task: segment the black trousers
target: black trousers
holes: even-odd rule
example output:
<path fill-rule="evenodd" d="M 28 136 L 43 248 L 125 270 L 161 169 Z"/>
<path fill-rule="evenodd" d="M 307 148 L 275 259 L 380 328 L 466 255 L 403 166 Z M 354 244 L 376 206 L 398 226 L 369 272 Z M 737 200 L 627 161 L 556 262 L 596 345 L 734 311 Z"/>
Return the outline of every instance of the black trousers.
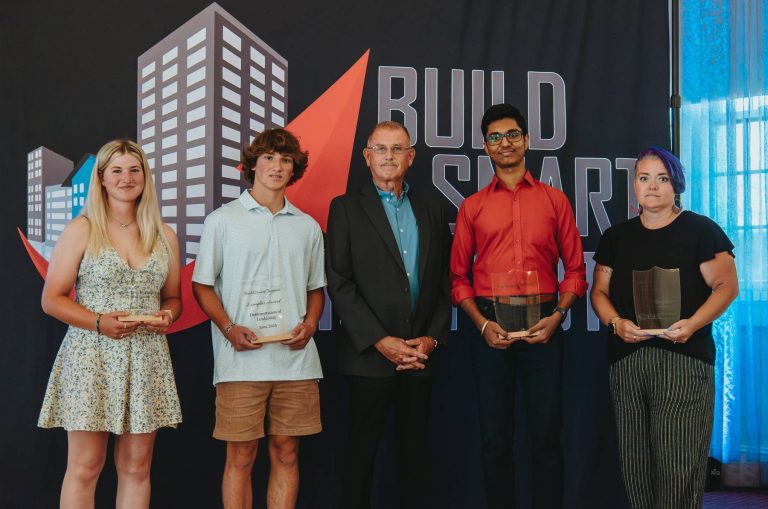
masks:
<path fill-rule="evenodd" d="M 506 350 L 491 349 L 479 335 L 471 339 L 471 347 L 473 372 L 477 387 L 482 441 L 482 454 L 487 504 L 490 509 L 507 509 L 515 507 L 515 480 L 514 467 L 530 469 L 532 505 L 535 509 L 558 509 L 562 507 L 563 485 L 562 447 L 560 439 L 562 416 L 562 329 L 558 328 L 546 344 L 529 344 L 519 340 Z M 515 393 L 521 397 L 532 464 L 523 466 L 513 457 Z M 495 319 L 492 301 L 477 298 L 478 307 L 486 318 Z M 551 314 L 555 302 L 542 304 L 541 317 Z"/>
<path fill-rule="evenodd" d="M 345 509 L 362 509 L 370 507 L 370 499 L 374 466 L 377 452 L 390 408 L 394 409 L 396 455 L 399 498 L 398 509 L 421 508 L 426 507 L 427 471 L 427 431 L 432 379 L 400 373 L 390 377 L 372 377 L 348 376 L 350 401 L 349 436 L 345 461 L 344 481 L 342 487 L 341 507 Z"/>

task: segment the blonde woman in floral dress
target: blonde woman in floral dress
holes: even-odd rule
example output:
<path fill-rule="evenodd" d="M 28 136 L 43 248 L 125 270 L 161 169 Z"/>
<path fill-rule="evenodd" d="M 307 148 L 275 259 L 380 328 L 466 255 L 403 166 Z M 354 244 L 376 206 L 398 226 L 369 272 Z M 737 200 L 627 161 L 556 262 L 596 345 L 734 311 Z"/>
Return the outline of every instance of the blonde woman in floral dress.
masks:
<path fill-rule="evenodd" d="M 44 312 L 70 325 L 52 369 L 38 425 L 45 428 L 62 427 L 68 431 L 68 455 L 60 502 L 62 508 L 93 508 L 97 480 L 104 465 L 109 434 L 116 434 L 114 455 L 118 478 L 116 508 L 148 508 L 150 499 L 150 468 L 156 431 L 162 427 L 175 427 L 182 419 L 165 333 L 166 329 L 181 312 L 178 242 L 175 233 L 161 221 L 156 194 L 146 156 L 138 145 L 131 141 L 115 140 L 104 145 L 97 155 L 84 212 L 66 227 L 53 252 L 42 296 Z M 156 315 L 161 321 L 125 322 L 117 319 L 130 314 Z M 68 298 L 74 285 L 77 300 Z"/>

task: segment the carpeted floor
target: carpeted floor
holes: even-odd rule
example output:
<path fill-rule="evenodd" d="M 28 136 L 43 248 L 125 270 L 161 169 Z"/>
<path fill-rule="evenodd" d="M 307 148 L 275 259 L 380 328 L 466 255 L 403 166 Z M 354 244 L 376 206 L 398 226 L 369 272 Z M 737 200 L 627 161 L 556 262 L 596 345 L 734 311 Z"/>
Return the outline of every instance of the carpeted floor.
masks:
<path fill-rule="evenodd" d="M 704 509 L 768 509 L 768 491 L 760 490 L 752 491 L 715 491 L 705 493 L 704 505 Z"/>

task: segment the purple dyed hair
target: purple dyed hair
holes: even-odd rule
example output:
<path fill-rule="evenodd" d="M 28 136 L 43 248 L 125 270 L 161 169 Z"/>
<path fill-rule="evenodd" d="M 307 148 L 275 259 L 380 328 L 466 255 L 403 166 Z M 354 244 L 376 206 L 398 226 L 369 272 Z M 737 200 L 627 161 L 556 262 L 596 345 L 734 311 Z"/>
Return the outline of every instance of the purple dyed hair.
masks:
<path fill-rule="evenodd" d="M 651 146 L 638 154 L 635 166 L 635 172 L 637 169 L 637 164 L 643 159 L 647 157 L 655 157 L 659 159 L 665 167 L 669 175 L 674 192 L 679 195 L 685 191 L 686 184 L 683 165 L 676 155 L 665 149 L 657 146 Z"/>

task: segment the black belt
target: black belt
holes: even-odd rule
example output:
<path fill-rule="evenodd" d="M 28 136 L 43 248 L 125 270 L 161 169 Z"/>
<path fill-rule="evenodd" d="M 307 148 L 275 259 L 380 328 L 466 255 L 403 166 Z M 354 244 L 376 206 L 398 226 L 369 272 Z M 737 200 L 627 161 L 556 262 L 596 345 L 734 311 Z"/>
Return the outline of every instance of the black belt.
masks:
<path fill-rule="evenodd" d="M 544 294 L 539 297 L 540 312 L 542 317 L 547 316 L 553 313 L 557 303 L 556 296 L 553 294 Z M 496 318 L 494 307 L 494 301 L 485 297 L 476 297 L 475 300 L 478 307 L 483 315 L 488 319 L 495 320 Z M 531 297 L 512 297 L 511 298 L 528 299 Z M 506 297 L 503 299 L 510 299 L 510 297 Z M 506 302 L 510 304 L 515 302 Z"/>

